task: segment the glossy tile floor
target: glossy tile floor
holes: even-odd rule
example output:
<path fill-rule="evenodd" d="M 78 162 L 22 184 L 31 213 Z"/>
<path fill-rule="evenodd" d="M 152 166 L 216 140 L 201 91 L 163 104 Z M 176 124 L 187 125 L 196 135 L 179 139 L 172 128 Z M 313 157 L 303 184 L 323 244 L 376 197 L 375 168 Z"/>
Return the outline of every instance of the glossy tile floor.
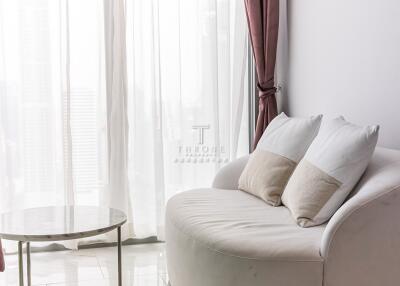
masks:
<path fill-rule="evenodd" d="M 32 273 L 32 285 L 41 286 L 80 286 L 78 285 L 89 286 L 93 285 L 100 286 L 117 285 L 117 251 L 115 247 L 107 247 L 103 248 L 88 249 L 76 251 L 59 251 L 43 253 L 31 253 Z M 123 246 L 122 252 L 123 264 L 123 286 L 166 286 L 167 277 L 166 272 L 164 243 L 140 244 L 139 245 Z M 18 260 L 16 255 L 6 255 L 6 271 L 0 274 L 0 286 L 7 285 L 18 285 Z"/>

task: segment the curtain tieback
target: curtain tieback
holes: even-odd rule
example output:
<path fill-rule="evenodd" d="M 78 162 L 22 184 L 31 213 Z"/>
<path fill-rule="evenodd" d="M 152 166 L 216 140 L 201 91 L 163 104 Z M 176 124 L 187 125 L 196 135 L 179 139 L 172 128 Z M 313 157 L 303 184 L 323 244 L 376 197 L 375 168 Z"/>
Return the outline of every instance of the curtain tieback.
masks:
<path fill-rule="evenodd" d="M 277 90 L 274 86 L 270 87 L 263 87 L 259 84 L 257 84 L 257 87 L 259 91 L 259 98 L 261 99 L 265 99 L 271 96 L 275 95 L 275 94 Z"/>

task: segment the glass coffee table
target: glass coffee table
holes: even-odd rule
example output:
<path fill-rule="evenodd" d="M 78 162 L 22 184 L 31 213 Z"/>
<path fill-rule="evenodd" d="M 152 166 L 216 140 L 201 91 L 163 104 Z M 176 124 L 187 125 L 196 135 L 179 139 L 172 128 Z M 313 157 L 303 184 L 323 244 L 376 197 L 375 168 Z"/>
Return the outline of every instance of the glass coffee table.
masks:
<path fill-rule="evenodd" d="M 117 229 L 118 245 L 117 249 L 118 253 L 118 286 L 122 285 L 121 233 L 121 227 L 127 220 L 126 216 L 122 211 L 114 209 L 90 206 L 52 206 L 50 207 L 43 207 L 20 210 L 5 213 L 0 216 L 0 236 L 2 239 L 18 241 L 19 286 L 24 286 L 23 247 L 23 243 L 26 243 L 27 282 L 27 286 L 31 286 L 30 242 L 50 242 L 77 239 L 99 235 Z"/>

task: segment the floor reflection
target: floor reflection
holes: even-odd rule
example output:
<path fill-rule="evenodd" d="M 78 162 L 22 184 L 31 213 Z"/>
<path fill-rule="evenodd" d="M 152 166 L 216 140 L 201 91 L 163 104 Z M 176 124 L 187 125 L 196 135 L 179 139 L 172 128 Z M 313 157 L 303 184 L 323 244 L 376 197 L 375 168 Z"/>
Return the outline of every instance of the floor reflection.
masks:
<path fill-rule="evenodd" d="M 75 251 L 65 251 L 42 253 L 32 253 L 31 257 L 32 263 L 32 285 L 67 286 L 74 285 L 94 285 L 98 286 L 113 285 L 117 285 L 117 253 L 116 248 L 112 247 L 90 249 Z M 164 244 L 160 243 L 147 244 L 128 246 L 124 246 L 122 250 L 123 257 L 122 261 L 123 269 L 123 285 L 136 286 L 165 286 L 167 278 L 166 269 Z M 16 255 L 6 255 L 6 271 L 0 274 L 0 286 L 7 285 L 7 286 L 18 285 L 18 267 Z"/>

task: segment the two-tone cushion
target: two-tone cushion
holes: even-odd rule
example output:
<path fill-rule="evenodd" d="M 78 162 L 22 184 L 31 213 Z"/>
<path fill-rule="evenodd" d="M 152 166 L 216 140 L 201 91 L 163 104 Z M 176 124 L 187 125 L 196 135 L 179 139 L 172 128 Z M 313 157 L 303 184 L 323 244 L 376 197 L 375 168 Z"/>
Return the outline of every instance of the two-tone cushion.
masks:
<path fill-rule="evenodd" d="M 307 227 L 321 224 L 327 221 L 341 205 L 361 177 L 366 168 L 374 150 L 377 142 L 379 130 L 379 126 L 371 126 L 363 127 L 357 126 L 346 121 L 342 116 L 332 120 L 324 121 L 321 126 L 318 136 L 316 137 L 303 158 L 292 175 L 284 191 L 282 198 L 283 204 L 289 208 L 293 216 L 299 225 L 303 227 Z"/>
<path fill-rule="evenodd" d="M 281 204 L 281 196 L 286 185 L 296 166 L 306 152 L 308 148 L 317 134 L 321 123 L 322 115 L 315 116 L 308 118 L 289 118 L 283 112 L 270 123 L 259 141 L 256 149 L 250 156 L 249 160 L 239 179 L 239 189 L 259 197 L 270 205 L 277 206 Z"/>

